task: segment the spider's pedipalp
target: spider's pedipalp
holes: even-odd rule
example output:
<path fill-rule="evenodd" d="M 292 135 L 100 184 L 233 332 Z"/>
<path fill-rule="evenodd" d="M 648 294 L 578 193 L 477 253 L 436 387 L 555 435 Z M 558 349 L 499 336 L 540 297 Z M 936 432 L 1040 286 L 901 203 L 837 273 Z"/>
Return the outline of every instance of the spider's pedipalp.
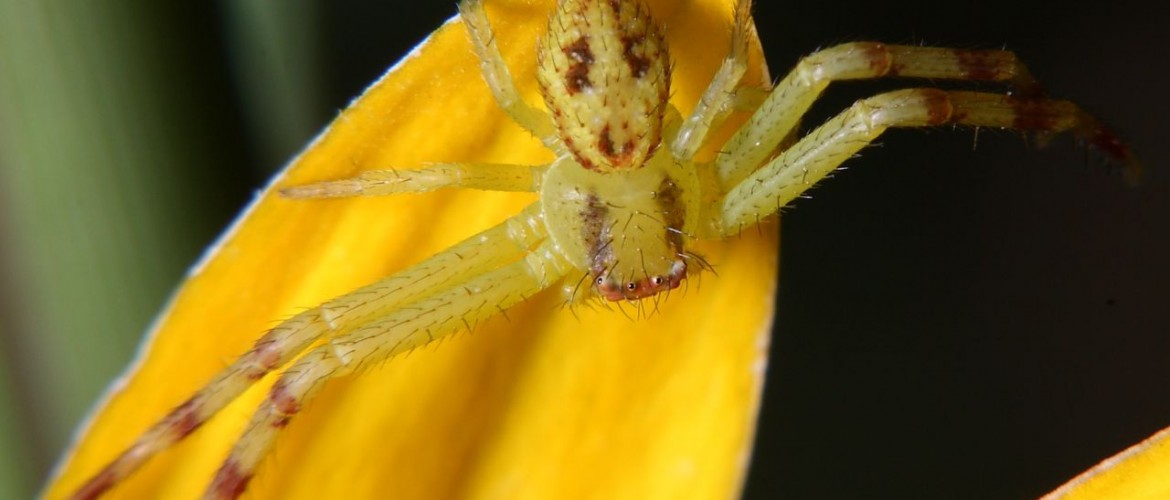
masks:
<path fill-rule="evenodd" d="M 1100 122 L 1070 102 L 1039 99 L 1021 99 L 998 94 L 967 91 L 945 91 L 929 87 L 889 92 L 859 101 L 810 133 L 729 191 L 722 204 L 722 227 L 725 234 L 730 235 L 785 206 L 891 127 L 918 127 L 947 125 L 985 126 L 1048 133 L 1071 132 L 1096 143 L 1103 143 L 1115 148 L 1110 152 L 1136 174 L 1139 168 L 1135 159 Z"/>
<path fill-rule="evenodd" d="M 933 79 L 1002 82 L 1012 85 L 1020 97 L 1033 98 L 1043 94 L 1039 86 L 1012 52 L 991 50 L 968 50 L 885 44 L 873 42 L 854 42 L 823 49 L 802 59 L 790 73 L 780 82 L 743 127 L 737 131 L 724 147 L 716 161 L 718 176 L 723 186 L 730 188 L 745 178 L 768 158 L 778 145 L 795 130 L 800 119 L 828 85 L 834 81 L 880 78 L 890 76 Z"/>

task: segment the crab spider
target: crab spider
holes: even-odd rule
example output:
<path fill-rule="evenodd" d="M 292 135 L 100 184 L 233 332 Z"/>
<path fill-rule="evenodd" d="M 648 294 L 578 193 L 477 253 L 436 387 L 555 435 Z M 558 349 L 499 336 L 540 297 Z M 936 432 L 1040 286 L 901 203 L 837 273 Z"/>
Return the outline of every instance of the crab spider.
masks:
<path fill-rule="evenodd" d="M 1011 53 L 858 43 L 835 46 L 805 58 L 771 90 L 741 85 L 751 25 L 749 0 L 739 1 L 730 52 L 692 113 L 685 117 L 669 103 L 671 63 L 662 30 L 639 2 L 560 1 L 539 48 L 538 78 L 548 113 L 528 105 L 520 96 L 499 53 L 486 15 L 479 0 L 466 0 L 459 6 L 487 83 L 501 108 L 557 155 L 549 165 L 438 164 L 416 169 L 366 172 L 358 177 L 284 188 L 283 195 L 295 199 L 391 194 L 453 188 L 536 192 L 541 199 L 516 216 L 398 274 L 305 311 L 277 325 L 197 393 L 163 419 L 77 491 L 76 497 L 91 498 L 106 492 L 152 456 L 187 436 L 260 378 L 290 362 L 221 467 L 207 493 L 214 498 L 240 495 L 280 432 L 326 382 L 476 325 L 544 289 L 561 285 L 569 300 L 636 301 L 664 296 L 707 266 L 690 248 L 692 241 L 730 237 L 782 208 L 890 127 L 957 125 L 999 127 L 1046 133 L 1073 132 L 1137 174 L 1137 162 L 1107 129 L 1071 103 L 1044 99 L 1038 85 Z M 888 77 L 1001 82 L 1016 88 L 1014 95 L 919 88 L 884 93 L 860 101 L 798 140 L 792 141 L 799 119 L 831 81 Z M 754 111 L 710 163 L 695 161 L 696 154 L 733 110 Z"/>

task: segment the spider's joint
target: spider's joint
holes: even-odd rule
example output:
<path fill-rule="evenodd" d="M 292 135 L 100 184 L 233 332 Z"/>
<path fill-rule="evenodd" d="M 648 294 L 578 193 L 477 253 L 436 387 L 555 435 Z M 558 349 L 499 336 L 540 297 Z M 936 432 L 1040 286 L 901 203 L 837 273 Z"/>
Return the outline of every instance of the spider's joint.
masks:
<path fill-rule="evenodd" d="M 808 61 L 801 61 L 798 65 L 794 72 L 797 82 L 804 87 L 813 87 L 819 81 L 823 79 L 823 68 L 818 64 L 811 67 Z"/>
<path fill-rule="evenodd" d="M 352 349 L 344 348 L 335 340 L 330 340 L 328 343 L 331 354 L 333 358 L 337 359 L 340 364 L 344 366 L 350 366 L 354 361 L 352 354 Z"/>
<path fill-rule="evenodd" d="M 528 271 L 543 287 L 547 287 L 556 277 L 564 276 L 569 270 L 570 266 L 562 260 L 550 246 L 545 245 L 532 252 L 525 256 L 525 261 Z"/>
<path fill-rule="evenodd" d="M 331 308 L 323 306 L 317 307 L 319 317 L 329 329 L 334 331 L 338 330 L 338 324 L 337 320 L 340 315 L 339 311 L 336 311 Z"/>
<path fill-rule="evenodd" d="M 860 123 L 866 131 L 870 131 L 876 128 L 884 121 L 884 111 L 880 108 L 875 109 L 870 103 L 868 99 L 864 99 L 855 102 L 851 107 L 851 111 L 855 116 L 859 118 Z"/>

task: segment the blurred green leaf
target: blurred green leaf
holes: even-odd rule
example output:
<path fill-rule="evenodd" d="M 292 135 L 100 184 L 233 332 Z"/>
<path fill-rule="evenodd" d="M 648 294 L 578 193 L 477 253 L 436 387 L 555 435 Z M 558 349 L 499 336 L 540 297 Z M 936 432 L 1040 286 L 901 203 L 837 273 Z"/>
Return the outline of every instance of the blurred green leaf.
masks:
<path fill-rule="evenodd" d="M 243 201 L 219 181 L 225 175 L 241 176 L 239 166 L 258 163 L 240 152 L 250 139 L 232 131 L 240 120 L 237 104 L 242 100 L 253 131 L 262 131 L 263 168 L 274 168 L 311 134 L 317 122 L 304 111 L 315 95 L 311 2 L 286 10 L 260 9 L 260 2 L 247 2 L 225 8 L 235 45 L 229 48 L 237 72 L 226 76 L 221 31 L 205 29 L 207 24 L 224 22 L 205 7 L 137 2 L 81 2 L 0 0 L 0 228 L 4 229 L 0 251 L 0 304 L 0 401 L 0 498 L 28 497 L 68 441 L 71 432 L 110 381 L 123 369 L 148 323 L 183 272 Z"/>

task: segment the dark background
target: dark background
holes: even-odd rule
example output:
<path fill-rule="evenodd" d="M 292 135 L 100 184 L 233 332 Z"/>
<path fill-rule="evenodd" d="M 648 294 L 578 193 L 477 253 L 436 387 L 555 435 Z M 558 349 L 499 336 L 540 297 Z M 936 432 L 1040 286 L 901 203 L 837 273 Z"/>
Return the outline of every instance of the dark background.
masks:
<path fill-rule="evenodd" d="M 1163 306 L 1170 291 L 1170 146 L 1161 134 L 1170 111 L 1164 33 L 1170 14 L 1140 2 L 1054 7 L 1021 2 L 761 2 L 755 15 L 774 76 L 781 76 L 801 55 L 838 42 L 861 40 L 1015 50 L 1054 96 L 1074 100 L 1115 127 L 1145 162 L 1149 175 L 1141 188 L 1127 188 L 1116 173 L 1066 137 L 1039 151 L 1015 132 L 967 129 L 894 131 L 785 213 L 777 325 L 756 451 L 747 487 L 748 498 L 1018 498 L 1039 496 L 1099 461 L 1170 424 L 1170 321 Z M 89 340 L 67 341 L 73 350 L 57 355 L 34 341 L 54 334 L 29 312 L 24 271 L 34 250 L 20 250 L 19 234 L 8 239 L 1 314 L 0 375 L 7 376 L 16 462 L 27 474 L 9 491 L 26 493 L 38 485 L 74 423 L 128 358 L 142 330 L 183 272 L 271 174 L 342 107 L 455 10 L 454 3 L 364 1 L 316 5 L 302 2 L 276 14 L 224 1 L 217 10 L 180 5 L 129 4 L 121 23 L 155 76 L 130 72 L 111 76 L 113 85 L 143 86 L 152 107 L 184 118 L 173 134 L 181 144 L 152 167 L 160 185 L 154 199 L 174 211 L 161 232 L 126 235 L 137 249 L 165 240 L 165 256 L 136 287 L 148 297 L 129 307 L 123 337 L 109 337 L 110 325 L 93 325 Z M 817 124 L 860 97 L 920 81 L 837 84 L 805 122 Z M 84 380 L 67 403 L 50 403 L 59 387 L 36 385 L 70 365 L 93 366 L 91 375 L 58 377 Z M 9 208 L 8 227 L 42 216 Z M 105 307 L 100 291 L 81 299 Z M 109 361 L 95 361 L 94 348 L 107 350 Z M 280 67 L 266 72 L 261 60 L 281 61 Z M 68 15 L 46 8 L 43 18 Z M 7 156 L 13 173 L 23 165 Z M 283 44 L 266 46 L 270 34 Z"/>

